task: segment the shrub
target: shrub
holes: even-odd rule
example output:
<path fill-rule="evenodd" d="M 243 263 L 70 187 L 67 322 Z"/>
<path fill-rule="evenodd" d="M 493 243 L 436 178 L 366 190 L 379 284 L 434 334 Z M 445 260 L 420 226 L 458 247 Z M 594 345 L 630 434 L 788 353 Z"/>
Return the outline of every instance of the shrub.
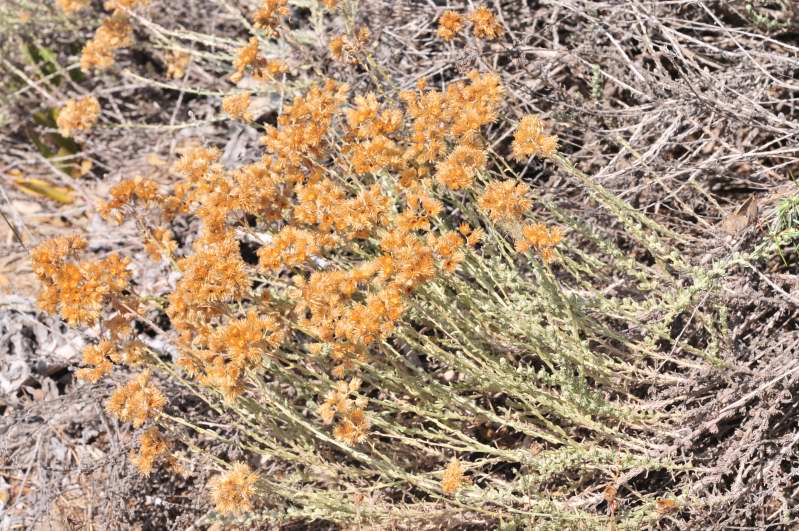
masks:
<path fill-rule="evenodd" d="M 198 461 L 219 470 L 208 488 L 219 512 L 232 521 L 324 521 L 392 526 L 524 524 L 535 528 L 616 525 L 633 528 L 661 518 L 664 492 L 643 489 L 626 505 L 616 503 L 617 487 L 645 470 L 682 474 L 691 464 L 665 457 L 651 436 L 672 427 L 677 418 L 643 399 L 644 391 L 677 382 L 684 367 L 714 363 L 723 321 L 713 303 L 694 313 L 704 344 L 674 338 L 665 322 L 690 308 L 701 290 L 711 288 L 727 264 L 707 270 L 689 265 L 669 247 L 673 234 L 603 189 L 558 151 L 558 140 L 538 115 L 523 116 L 504 155 L 483 134 L 502 115 L 506 93 L 498 73 L 475 70 L 434 90 L 422 78 L 413 90 L 399 91 L 369 55 L 370 31 L 353 26 L 330 41 L 331 55 L 375 76 L 369 90 L 356 91 L 346 82 L 319 78 L 285 104 L 274 125 L 263 126 L 261 160 L 234 167 L 223 164 L 218 146 L 188 149 L 173 166 L 174 181 L 168 184 L 137 178 L 117 184 L 100 210 L 109 222 L 135 221 L 152 264 L 165 277 L 176 279 L 165 292 L 136 283 L 128 262 L 143 256 L 80 260 L 86 243 L 75 239 L 50 241 L 33 252 L 35 269 L 43 284 L 42 306 L 73 324 L 97 327 L 97 343 L 85 350 L 82 377 L 93 382 L 119 367 L 133 370 L 131 380 L 111 397 L 107 410 L 143 431 L 131 460 L 146 475 L 155 467 Z M 648 254 L 649 264 L 632 257 L 600 227 L 586 225 L 578 216 L 540 198 L 517 170 L 535 156 L 587 190 Z M 292 74 L 287 64 L 261 52 L 264 39 L 290 39 L 287 2 L 267 0 L 251 18 L 254 36 L 233 53 L 230 80 L 274 83 Z M 113 2 L 114 10 L 83 51 L 83 69 L 111 67 L 114 52 L 129 43 L 132 2 Z M 466 20 L 477 38 L 497 40 L 505 33 L 492 12 L 483 5 L 464 17 L 450 10 L 441 17 L 438 35 L 447 42 L 458 38 Z M 168 391 L 176 386 L 202 399 L 222 423 L 197 422 L 170 405 Z M 228 117 L 254 123 L 251 92 L 235 89 L 222 101 Z M 178 219 L 191 226 L 178 243 L 173 238 Z M 626 295 L 605 290 L 614 281 L 627 284 Z M 228 451 L 214 454 L 204 440 L 219 442 Z M 149 341 L 142 329 L 157 335 L 160 342 Z"/>

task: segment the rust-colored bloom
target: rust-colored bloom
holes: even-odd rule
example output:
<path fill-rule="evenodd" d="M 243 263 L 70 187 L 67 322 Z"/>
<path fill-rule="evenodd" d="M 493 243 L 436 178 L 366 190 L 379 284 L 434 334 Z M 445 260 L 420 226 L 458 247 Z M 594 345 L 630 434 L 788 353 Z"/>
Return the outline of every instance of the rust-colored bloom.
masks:
<path fill-rule="evenodd" d="M 130 381 L 124 386 L 116 390 L 109 399 L 106 405 L 106 409 L 121 420 L 126 422 L 130 422 L 136 427 L 143 425 L 148 419 L 156 417 L 166 404 L 166 399 L 157 387 L 150 383 L 150 372 L 145 370 Z"/>
<path fill-rule="evenodd" d="M 531 206 L 531 201 L 525 197 L 529 190 L 528 186 L 522 183 L 517 183 L 513 181 L 492 181 L 486 187 L 478 202 L 479 207 L 488 214 L 489 218 L 495 223 L 506 224 L 520 221 L 523 215 Z"/>
<path fill-rule="evenodd" d="M 150 427 L 139 436 L 139 446 L 138 451 L 132 449 L 129 455 L 130 462 L 137 468 L 142 475 L 149 476 L 156 461 L 160 457 L 168 453 L 170 448 L 169 442 L 163 436 L 157 427 Z"/>
<path fill-rule="evenodd" d="M 56 4 L 58 5 L 61 10 L 68 14 L 73 13 L 88 6 L 91 0 L 56 0 Z"/>
<path fill-rule="evenodd" d="M 255 486 L 258 480 L 258 475 L 245 463 L 239 462 L 232 465 L 228 471 L 211 479 L 209 485 L 212 499 L 218 512 L 225 514 L 239 514 L 251 510 L 253 499 L 255 495 Z"/>
<path fill-rule="evenodd" d="M 96 32 L 94 38 L 87 42 L 83 49 L 80 62 L 81 70 L 88 73 L 91 69 L 104 70 L 112 66 L 115 60 L 114 55 L 116 50 L 131 45 L 133 31 L 125 15 L 114 15 L 105 19 Z"/>
<path fill-rule="evenodd" d="M 520 122 L 516 130 L 512 147 L 512 157 L 519 161 L 525 161 L 531 156 L 550 157 L 556 152 L 558 140 L 556 136 L 547 135 L 543 134 L 543 124 L 538 116 L 531 115 L 527 115 Z"/>
<path fill-rule="evenodd" d="M 253 120 L 253 118 L 249 111 L 252 93 L 248 92 L 241 92 L 239 93 L 230 94 L 223 99 L 222 104 L 223 111 L 232 118 L 249 122 Z"/>
<path fill-rule="evenodd" d="M 289 10 L 287 4 L 287 0 L 263 0 L 262 6 L 253 14 L 253 21 L 256 28 L 274 30 L 279 23 L 281 18 L 289 15 Z"/>
<path fill-rule="evenodd" d="M 476 37 L 488 40 L 493 40 L 501 36 L 504 32 L 503 28 L 496 19 L 493 13 L 485 6 L 480 6 L 469 14 L 469 18 L 473 25 L 473 31 Z"/>
<path fill-rule="evenodd" d="M 442 39 L 446 41 L 452 40 L 463 28 L 463 17 L 455 11 L 447 10 L 441 16 L 438 21 L 439 26 L 437 30 L 437 35 Z"/>
<path fill-rule="evenodd" d="M 554 248 L 559 244 L 562 239 L 562 232 L 558 227 L 548 228 L 544 224 L 537 223 L 535 224 L 527 224 L 521 228 L 522 237 L 516 240 L 515 245 L 517 251 L 522 253 L 527 251 L 532 248 L 536 250 L 545 262 L 550 261 L 554 256 Z"/>
<path fill-rule="evenodd" d="M 441 483 L 442 491 L 446 494 L 452 494 L 460 488 L 464 482 L 463 469 L 459 460 L 455 457 L 453 457 L 444 471 Z"/>
<path fill-rule="evenodd" d="M 76 100 L 74 99 L 68 100 L 64 107 L 59 110 L 56 122 L 61 136 L 70 137 L 75 130 L 88 130 L 92 128 L 97 121 L 100 111 L 100 106 L 98 100 L 90 95 Z"/>

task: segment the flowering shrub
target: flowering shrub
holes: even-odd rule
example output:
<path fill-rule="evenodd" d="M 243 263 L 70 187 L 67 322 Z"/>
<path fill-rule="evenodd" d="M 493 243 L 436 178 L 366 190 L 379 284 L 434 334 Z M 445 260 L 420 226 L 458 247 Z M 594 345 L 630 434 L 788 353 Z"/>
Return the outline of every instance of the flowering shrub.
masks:
<path fill-rule="evenodd" d="M 96 343 L 86 347 L 80 378 L 93 383 L 116 369 L 134 374 L 107 402 L 108 412 L 142 430 L 130 459 L 144 475 L 157 466 L 178 466 L 180 460 L 215 460 L 221 470 L 208 485 L 212 500 L 221 515 L 268 510 L 271 519 L 307 518 L 396 524 L 406 518 L 458 518 L 472 522 L 494 522 L 511 515 L 524 523 L 543 514 L 553 526 L 576 521 L 600 526 L 612 518 L 588 506 L 571 506 L 559 489 L 577 497 L 582 483 L 564 478 L 677 467 L 658 458 L 646 435 L 663 426 L 627 390 L 637 378 L 669 379 L 646 366 L 659 355 L 653 344 L 669 335 L 661 326 L 639 317 L 650 304 L 602 295 L 607 279 L 621 276 L 639 285 L 640 292 L 676 311 L 688 304 L 677 278 L 665 278 L 657 291 L 647 282 L 650 270 L 633 266 L 620 249 L 557 207 L 536 201 L 536 190 L 517 176 L 512 162 L 545 161 L 585 186 L 660 260 L 685 267 L 665 251 L 660 227 L 606 193 L 570 163 L 539 116 L 527 115 L 517 121 L 506 156 L 496 152 L 483 133 L 500 119 L 507 94 L 499 72 L 474 70 L 435 89 L 422 78 L 412 90 L 390 91 L 381 83 L 358 93 L 346 82 L 320 78 L 284 105 L 275 123 L 263 126 L 261 159 L 236 167 L 221 163 L 222 150 L 212 145 L 189 148 L 174 164 L 171 184 L 133 177 L 116 185 L 98 211 L 111 223 L 135 220 L 152 267 L 175 279 L 168 291 L 152 292 L 135 282 L 129 260 L 114 254 L 96 260 L 80 259 L 88 244 L 77 237 L 46 242 L 33 252 L 34 268 L 42 283 L 41 306 L 76 326 L 95 326 Z M 233 52 L 230 80 L 270 83 L 291 72 L 286 63 L 263 54 L 263 39 L 289 37 L 284 21 L 291 15 L 287 0 L 267 0 L 249 17 L 256 34 Z M 131 43 L 130 12 L 146 2 L 114 1 L 105 6 L 112 11 L 83 50 L 82 69 L 110 68 L 116 50 Z M 458 38 L 468 21 L 476 38 L 495 41 L 505 34 L 501 23 L 486 6 L 464 14 L 446 10 L 438 20 L 437 35 L 446 42 Z M 210 430 L 174 412 L 157 379 L 184 387 L 223 415 L 227 430 Z M 369 69 L 370 30 L 354 26 L 328 43 L 332 58 Z M 90 127 L 99 108 L 95 99 L 69 103 L 58 119 L 63 132 Z M 253 91 L 236 88 L 222 99 L 222 111 L 231 119 L 254 123 Z M 194 438 L 218 439 L 246 455 L 247 462 L 209 454 Z M 619 517 L 631 523 L 654 517 L 655 495 L 646 493 L 640 504 Z M 154 347 L 139 332 L 146 324 L 168 346 Z M 188 60 L 177 56 L 167 76 L 182 77 Z M 174 238 L 176 220 L 189 220 L 191 229 L 177 242 Z M 273 476 L 257 465 L 266 461 L 279 464 L 283 472 Z M 152 324 L 152 313 L 165 317 L 167 327 Z M 59 2 L 68 11 L 83 7 L 81 2 Z M 573 236 L 589 246 L 569 245 Z"/>

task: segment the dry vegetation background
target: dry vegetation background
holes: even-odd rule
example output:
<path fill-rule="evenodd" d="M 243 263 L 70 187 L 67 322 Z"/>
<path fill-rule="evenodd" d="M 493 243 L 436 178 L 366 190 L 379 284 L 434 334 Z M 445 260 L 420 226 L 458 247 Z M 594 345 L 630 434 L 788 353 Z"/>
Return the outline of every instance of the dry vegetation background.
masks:
<path fill-rule="evenodd" d="M 0 448 L 0 529 L 16 529 L 425 528 L 448 529 L 796 529 L 799 525 L 799 352 L 797 250 L 799 143 L 799 7 L 792 1 L 663 1 L 503 0 L 487 2 L 505 33 L 491 42 L 468 34 L 450 44 L 436 36 L 437 21 L 446 8 L 464 12 L 478 5 L 469 2 L 345 0 L 331 13 L 314 0 L 291 0 L 283 39 L 264 39 L 263 49 L 290 65 L 286 76 L 262 85 L 252 81 L 254 122 L 231 121 L 222 112 L 220 99 L 231 91 L 232 55 L 251 37 L 250 15 L 259 2 L 242 0 L 154 0 L 130 13 L 135 38 L 107 72 L 81 73 L 80 50 L 107 14 L 99 1 L 70 17 L 49 2 L 5 0 L 0 4 Z M 251 460 L 277 487 L 256 512 L 237 520 L 216 514 L 206 486 L 223 462 L 187 458 L 185 476 L 161 467 L 142 477 L 127 458 L 139 431 L 107 414 L 104 401 L 133 374 L 123 367 L 94 385 L 75 379 L 89 335 L 39 311 L 29 250 L 49 238 L 79 233 L 97 258 L 114 251 L 132 257 L 137 286 L 150 292 L 167 292 L 176 281 L 159 266 L 148 265 L 135 222 L 111 225 L 96 210 L 113 185 L 140 174 L 168 187 L 177 180 L 170 168 L 190 146 L 217 146 L 226 167 L 250 163 L 261 157 L 260 128 L 274 122 L 286 103 L 323 76 L 350 83 L 353 93 L 376 91 L 390 100 L 422 79 L 439 89 L 475 70 L 498 73 L 506 90 L 498 119 L 483 130 L 494 154 L 485 173 L 526 182 L 534 190 L 536 218 L 566 228 L 563 248 L 550 277 L 563 283 L 562 299 L 537 285 L 520 289 L 507 314 L 477 287 L 473 296 L 477 306 L 450 341 L 485 346 L 485 360 L 461 365 L 455 348 L 426 353 L 426 337 L 447 338 L 433 311 L 451 307 L 435 298 L 470 292 L 469 279 L 431 288 L 395 343 L 397 365 L 366 371 L 365 391 L 375 403 L 372 440 L 354 453 L 278 418 L 292 450 L 319 457 L 319 463 L 302 470 L 288 459 Z M 158 382 L 169 398 L 169 413 L 225 436 L 217 441 L 184 431 L 180 448 L 189 456 L 192 443 L 227 462 L 246 459 L 253 440 L 229 425 L 225 413 L 166 377 Z M 536 159 L 504 166 L 517 122 L 526 114 L 540 114 L 560 141 L 558 150 L 574 164 Z M 55 113 L 70 98 L 89 94 L 98 98 L 103 111 L 96 126 L 69 139 L 56 134 Z M 542 388 L 571 405 L 544 413 L 539 423 L 563 434 L 562 443 L 537 438 L 524 419 L 531 390 Z M 330 57 L 330 39 L 369 27 L 368 60 L 353 64 Z M 497 276 L 497 290 L 545 273 L 482 255 Z M 468 472 L 463 491 L 451 497 L 432 492 L 456 452 Z M 136 325 L 154 349 L 168 346 L 157 330 L 170 327 L 165 314 L 154 312 Z M 394 411 L 403 384 L 386 380 L 406 369 L 429 385 Z M 553 351 L 554 364 L 581 375 L 568 382 L 546 373 L 533 345 Z M 317 423 L 315 405 L 286 401 L 286 418 Z M 189 248 L 196 220 L 177 218 L 171 228 L 181 249 Z M 570 337 L 541 324 L 540 319 L 588 324 Z M 495 330 L 529 320 L 530 335 L 506 337 Z M 602 381 L 605 370 L 626 371 L 624 385 Z M 454 412 L 426 423 L 425 408 Z M 184 72 L 175 72 L 176 53 L 188 56 Z M 598 373 L 583 374 L 580 364 L 602 364 Z M 338 482 L 353 486 L 339 499 L 334 494 Z M 384 457 L 398 468 L 369 468 Z M 443 398 L 422 400 L 428 389 L 437 389 Z"/>

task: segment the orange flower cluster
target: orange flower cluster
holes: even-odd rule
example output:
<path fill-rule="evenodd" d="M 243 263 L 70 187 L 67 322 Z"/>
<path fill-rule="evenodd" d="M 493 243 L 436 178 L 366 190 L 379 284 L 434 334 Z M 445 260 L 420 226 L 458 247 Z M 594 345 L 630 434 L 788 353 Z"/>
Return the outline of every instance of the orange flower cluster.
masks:
<path fill-rule="evenodd" d="M 496 181 L 488 184 L 478 201 L 478 205 L 488 216 L 495 223 L 515 234 L 520 234 L 515 240 L 515 248 L 520 253 L 526 252 L 532 248 L 536 250 L 545 262 L 551 261 L 554 256 L 554 248 L 560 243 L 562 236 L 560 229 L 556 227 L 551 229 L 540 223 L 522 224 L 524 213 L 531 208 L 531 202 L 526 196 L 530 190 L 527 185 L 510 181 Z"/>
<path fill-rule="evenodd" d="M 182 275 L 169 299 L 168 315 L 181 335 L 182 365 L 205 383 L 221 390 L 229 401 L 244 391 L 245 371 L 270 350 L 261 348 L 232 356 L 213 329 L 223 327 L 227 305 L 254 296 L 249 281 L 254 271 L 241 260 L 234 228 L 244 212 L 273 227 L 258 250 L 258 269 L 268 276 L 294 271 L 296 328 L 317 339 L 311 351 L 327 354 L 334 363 L 333 374 L 340 379 L 362 362 L 373 345 L 389 337 L 404 312 L 406 296 L 441 272 L 454 272 L 465 257 L 467 245 L 475 246 L 484 233 L 467 227 L 437 235 L 431 232 L 434 220 L 442 211 L 442 203 L 430 194 L 429 166 L 435 166 L 437 182 L 454 191 L 472 186 L 474 175 L 486 167 L 486 154 L 480 146 L 479 129 L 495 119 L 503 92 L 497 75 L 470 73 L 467 82 L 452 83 L 444 92 L 419 90 L 402 95 L 408 110 L 381 106 L 374 94 L 355 97 L 350 107 L 345 109 L 349 87 L 328 80 L 287 104 L 276 126 L 267 126 L 263 141 L 267 152 L 261 161 L 228 172 L 218 165 L 219 150 L 201 148 L 187 152 L 174 169 L 185 177 L 181 190 L 190 209 L 203 223 L 192 254 L 178 262 Z M 392 213 L 392 201 L 376 183 L 355 193 L 324 175 L 332 163 L 332 170 L 367 175 L 387 171 L 398 176 L 404 188 L 396 215 Z M 498 220 L 508 216 L 521 217 L 531 204 L 522 197 L 526 189 L 511 183 L 497 184 L 480 202 Z M 327 269 L 325 255 L 354 240 L 377 239 L 380 254 L 349 269 Z M 358 440 L 359 415 L 342 426 L 342 440 Z M 329 134 L 339 126 L 342 132 L 338 146 Z"/>
<path fill-rule="evenodd" d="M 236 514 L 252 510 L 252 500 L 255 494 L 255 488 L 258 477 L 247 464 L 239 462 L 235 464 L 225 473 L 215 477 L 209 483 L 212 498 L 218 512 L 225 514 Z"/>
<path fill-rule="evenodd" d="M 467 245 L 471 247 L 475 247 L 483 238 L 485 236 L 485 232 L 480 228 L 472 229 L 468 224 L 464 223 L 459 226 L 458 231 L 461 234 L 466 238 Z"/>
<path fill-rule="evenodd" d="M 535 224 L 527 224 L 521 228 L 522 238 L 515 241 L 515 246 L 518 252 L 522 253 L 527 252 L 530 248 L 534 248 L 545 262 L 551 261 L 554 256 L 554 248 L 559 244 L 562 239 L 562 232 L 558 227 L 548 228 L 544 224 L 537 223 Z"/>
<path fill-rule="evenodd" d="M 483 194 L 479 197 L 478 206 L 484 211 L 493 222 L 502 225 L 509 225 L 520 222 L 525 212 L 530 209 L 532 202 L 525 197 L 529 192 L 529 187 L 522 183 L 516 183 L 512 181 L 493 181 L 486 186 Z"/>
<path fill-rule="evenodd" d="M 319 408 L 319 415 L 340 441 L 356 445 L 368 435 L 365 399 L 356 398 L 359 380 L 344 381 L 397 327 L 415 290 L 441 275 L 455 272 L 484 236 L 483 230 L 463 223 L 457 231 L 444 229 L 442 197 L 475 187 L 476 178 L 488 164 L 480 129 L 495 120 L 504 94 L 498 75 L 471 72 L 464 81 L 454 82 L 441 91 L 427 89 L 424 83 L 401 95 L 402 107 L 379 101 L 374 93 L 349 98 L 349 86 L 329 80 L 312 88 L 286 105 L 275 126 L 267 126 L 262 140 L 266 151 L 260 160 L 234 169 L 222 166 L 219 149 L 199 147 L 186 150 L 172 168 L 181 178 L 170 193 L 162 193 L 154 182 L 139 177 L 116 185 L 100 211 L 121 220 L 128 205 L 146 206 L 135 213 L 164 214 L 157 223 L 141 222 L 147 237 L 146 249 L 157 259 L 176 249 L 165 223 L 181 212 L 197 218 L 199 229 L 190 249 L 174 263 L 180 275 L 167 299 L 166 310 L 180 355 L 178 363 L 194 379 L 232 401 L 248 391 L 248 379 L 262 369 L 265 358 L 279 360 L 286 341 L 298 341 L 321 362 L 329 362 L 332 375 L 339 380 Z M 527 186 L 507 181 L 489 183 L 477 203 L 493 222 L 503 226 L 520 225 L 530 205 Z M 85 377 L 95 381 L 117 364 L 136 362 L 135 349 L 114 332 L 109 339 L 85 350 Z M 141 424 L 164 403 L 140 381 L 118 391 L 112 405 L 121 418 Z M 549 254 L 559 233 L 536 234 L 523 230 L 528 246 Z M 75 244 L 61 243 L 53 260 L 39 259 L 43 279 L 64 267 L 57 256 L 67 256 Z M 244 507 L 246 500 L 228 498 L 220 478 L 217 491 L 221 507 Z M 259 61 L 256 41 L 252 41 L 236 72 Z M 257 242 L 257 265 L 243 260 L 241 245 Z M 247 107 L 229 99 L 224 109 L 232 115 L 245 113 Z M 149 451 L 136 458 L 145 471 L 158 451 Z M 98 304 L 107 301 L 112 292 L 103 292 Z M 127 281 L 127 273 L 116 273 L 114 279 Z M 162 448 L 153 439 L 150 450 Z"/>
<path fill-rule="evenodd" d="M 463 144 L 456 147 L 443 162 L 438 165 L 435 177 L 441 184 L 452 190 L 458 190 L 471 187 L 476 172 L 484 169 L 486 162 L 485 152 L 481 149 L 472 146 L 467 144 Z"/>
<path fill-rule="evenodd" d="M 135 340 L 119 346 L 114 341 L 103 339 L 96 345 L 90 345 L 83 350 L 83 363 L 94 367 L 78 370 L 76 376 L 80 379 L 95 383 L 106 374 L 110 373 L 115 364 L 135 365 L 143 361 L 143 347 L 141 343 Z M 125 320 L 126 333 L 131 331 Z"/>
<path fill-rule="evenodd" d="M 402 114 L 399 109 L 391 108 L 380 111 L 376 97 L 372 92 L 364 96 L 355 96 L 355 107 L 347 111 L 347 119 L 351 134 L 354 138 L 352 144 L 346 147 L 345 152 L 350 155 L 350 160 L 356 173 L 362 175 L 369 173 L 376 173 L 384 169 L 397 169 L 400 164 L 401 150 L 395 141 L 390 136 L 398 130 L 402 124 Z"/>
<path fill-rule="evenodd" d="M 108 194 L 112 197 L 109 200 L 101 203 L 98 208 L 99 213 L 106 219 L 114 219 L 121 224 L 124 218 L 122 208 L 128 205 L 151 206 L 162 203 L 163 198 L 159 192 L 157 183 L 151 180 L 139 176 L 132 179 L 125 180 L 113 186 Z"/>
<path fill-rule="evenodd" d="M 253 21 L 256 28 L 263 29 L 274 30 L 280 22 L 281 18 L 289 15 L 289 10 L 287 6 L 287 0 L 263 0 L 263 4 L 253 15 Z"/>
<path fill-rule="evenodd" d="M 148 476 L 151 472 L 155 463 L 160 457 L 165 456 L 169 453 L 170 447 L 169 441 L 167 441 L 156 427 L 150 427 L 139 436 L 139 447 L 138 452 L 132 450 L 128 456 L 132 464 L 137 467 L 141 474 Z"/>
<path fill-rule="evenodd" d="M 379 186 L 374 185 L 360 192 L 354 197 L 348 198 L 345 191 L 329 179 L 298 185 L 295 187 L 296 201 L 292 211 L 292 217 L 295 221 L 312 226 L 321 234 L 318 241 L 323 245 L 330 246 L 336 241 L 335 234 L 346 240 L 365 239 L 378 227 L 387 211 L 390 199 L 382 194 Z"/>
<path fill-rule="evenodd" d="M 243 392 L 245 370 L 259 366 L 264 356 L 273 352 L 284 341 L 285 331 L 273 315 L 261 316 L 251 308 L 244 319 L 231 319 L 212 330 L 204 331 L 203 337 L 197 336 L 194 341 L 194 349 L 191 355 L 180 360 L 180 365 L 190 373 L 198 376 L 198 381 L 204 385 L 219 390 L 227 401 L 232 401 Z"/>
<path fill-rule="evenodd" d="M 235 301 L 243 298 L 250 293 L 250 281 L 246 265 L 241 258 L 238 241 L 230 234 L 226 239 L 211 243 L 198 242 L 194 247 L 194 254 L 178 261 L 177 265 L 182 275 L 169 299 L 169 314 L 176 328 L 190 334 L 193 329 L 206 318 L 210 318 L 220 311 L 219 305 Z"/>
<path fill-rule="evenodd" d="M 401 127 L 403 118 L 400 110 L 395 108 L 380 111 L 376 95 L 373 93 L 369 93 L 364 96 L 360 95 L 354 97 L 354 107 L 346 111 L 347 121 L 352 132 L 358 139 L 373 138 L 380 135 L 387 135 L 395 132 Z"/>
<path fill-rule="evenodd" d="M 516 130 L 512 147 L 512 157 L 517 160 L 524 161 L 532 156 L 549 157 L 553 155 L 557 149 L 558 137 L 543 134 L 544 129 L 543 124 L 537 116 L 531 115 L 527 115 L 520 122 Z"/>
<path fill-rule="evenodd" d="M 494 15 L 486 6 L 480 6 L 469 14 L 469 18 L 472 23 L 474 35 L 479 38 L 490 40 L 494 40 L 503 35 L 504 31 L 503 27 L 499 24 Z"/>
<path fill-rule="evenodd" d="M 330 55 L 337 61 L 345 61 L 353 64 L 358 62 L 358 56 L 368 43 L 371 37 L 371 32 L 365 25 L 356 30 L 353 37 L 342 35 L 332 38 L 329 44 Z"/>
<path fill-rule="evenodd" d="M 273 79 L 277 76 L 288 71 L 287 65 L 283 62 L 279 60 L 269 60 L 265 58 L 260 54 L 259 45 L 259 41 L 257 37 L 252 37 L 247 44 L 237 50 L 233 63 L 234 69 L 234 73 L 229 77 L 235 84 L 243 79 L 248 68 L 251 68 L 253 76 L 256 80 L 269 80 Z"/>
<path fill-rule="evenodd" d="M 53 314 L 57 313 L 73 326 L 93 324 L 99 319 L 104 306 L 108 303 L 121 298 L 123 292 L 128 286 L 130 273 L 127 269 L 129 260 L 114 253 L 103 259 L 92 261 L 77 262 L 76 259 L 79 252 L 86 248 L 86 241 L 78 237 L 66 237 L 47 241 L 33 250 L 31 255 L 34 271 L 43 287 L 37 302 L 46 311 Z"/>
<path fill-rule="evenodd" d="M 480 6 L 466 15 L 466 18 L 471 22 L 474 35 L 478 38 L 489 40 L 494 40 L 500 37 L 504 34 L 504 30 L 497 20 L 493 13 L 485 6 Z M 438 21 L 437 35 L 443 40 L 450 41 L 462 30 L 464 25 L 463 16 L 451 10 L 447 10 L 441 16 Z"/>
<path fill-rule="evenodd" d="M 308 231 L 290 226 L 286 226 L 277 234 L 273 237 L 271 243 L 263 246 L 258 252 L 261 269 L 276 271 L 284 267 L 295 267 L 301 265 L 320 249 L 315 235 Z"/>
<path fill-rule="evenodd" d="M 100 106 L 98 101 L 92 96 L 86 96 L 77 100 L 71 99 L 59 110 L 56 122 L 60 134 L 65 137 L 71 136 L 74 130 L 88 130 L 92 128 L 97 121 L 100 111 Z"/>
<path fill-rule="evenodd" d="M 441 160 L 449 142 L 468 146 L 473 150 L 461 150 L 452 163 L 456 163 L 459 158 L 469 163 L 469 168 L 464 168 L 464 175 L 472 175 L 484 157 L 474 152 L 477 147 L 480 128 L 494 121 L 504 93 L 499 77 L 495 74 L 481 74 L 473 70 L 467 76 L 470 83 L 457 82 L 449 85 L 445 92 L 431 91 L 422 91 L 426 87 L 421 83 L 419 92 L 403 92 L 400 96 L 407 106 L 407 114 L 412 119 L 410 138 L 410 143 L 402 155 L 403 160 L 421 165 Z M 453 168 L 444 166 L 441 177 L 447 182 Z M 453 184 L 465 184 L 470 180 L 461 176 L 454 179 Z"/>
<path fill-rule="evenodd" d="M 166 399 L 159 389 L 150 383 L 150 372 L 145 370 L 130 381 L 123 387 L 116 390 L 109 399 L 106 405 L 106 409 L 121 420 L 126 422 L 130 422 L 137 428 L 141 426 L 149 419 L 156 417 L 166 404 Z"/>
<path fill-rule="evenodd" d="M 179 79 L 184 77 L 191 58 L 191 55 L 187 52 L 175 50 L 168 55 L 166 62 L 167 70 L 166 77 L 173 79 Z"/>
<path fill-rule="evenodd" d="M 249 111 L 249 107 L 251 102 L 251 98 L 252 94 L 249 92 L 241 92 L 239 93 L 231 94 L 222 99 L 222 108 L 225 113 L 232 118 L 249 122 L 253 120 L 253 118 Z"/>
<path fill-rule="evenodd" d="M 463 28 L 463 17 L 455 11 L 447 10 L 441 16 L 438 21 L 439 25 L 437 32 L 437 35 L 442 39 L 446 41 L 452 40 Z"/>
<path fill-rule="evenodd" d="M 278 119 L 277 127 L 267 126 L 262 142 L 266 147 L 267 153 L 273 157 L 276 163 L 274 169 L 283 172 L 289 182 L 299 183 L 305 180 L 305 173 L 315 167 L 313 161 L 322 156 L 327 134 L 337 113 L 346 100 L 349 89 L 348 85 L 328 80 L 322 86 L 313 86 L 305 97 L 296 97 L 291 104 L 287 105 Z"/>
<path fill-rule="evenodd" d="M 442 491 L 446 494 L 452 494 L 458 490 L 464 482 L 463 468 L 460 462 L 457 458 L 453 457 L 444 472 L 441 482 Z"/>
<path fill-rule="evenodd" d="M 111 371 L 113 367 L 112 358 L 119 358 L 114 343 L 108 340 L 103 340 L 97 345 L 90 345 L 83 350 L 83 362 L 87 365 L 93 365 L 94 367 L 90 369 L 80 369 L 77 373 L 78 378 L 94 383 Z"/>
<path fill-rule="evenodd" d="M 334 437 L 348 444 L 357 444 L 365 438 L 370 425 L 365 415 L 364 410 L 367 400 L 364 396 L 350 400 L 349 395 L 357 392 L 361 384 L 360 379 L 354 378 L 349 383 L 342 381 L 337 382 L 336 387 L 328 393 L 323 403 L 319 406 L 318 413 L 325 424 L 332 424 L 337 414 L 340 420 L 334 431 Z"/>
<path fill-rule="evenodd" d="M 116 50 L 129 46 L 132 42 L 132 28 L 129 23 L 127 17 L 121 14 L 116 14 L 106 18 L 96 32 L 94 37 L 86 43 L 83 49 L 80 64 L 81 70 L 88 73 L 91 69 L 104 70 L 111 67 L 114 63 L 114 55 Z"/>
<path fill-rule="evenodd" d="M 91 0 L 56 0 L 56 4 L 58 5 L 61 10 L 68 14 L 73 13 L 88 6 Z"/>

